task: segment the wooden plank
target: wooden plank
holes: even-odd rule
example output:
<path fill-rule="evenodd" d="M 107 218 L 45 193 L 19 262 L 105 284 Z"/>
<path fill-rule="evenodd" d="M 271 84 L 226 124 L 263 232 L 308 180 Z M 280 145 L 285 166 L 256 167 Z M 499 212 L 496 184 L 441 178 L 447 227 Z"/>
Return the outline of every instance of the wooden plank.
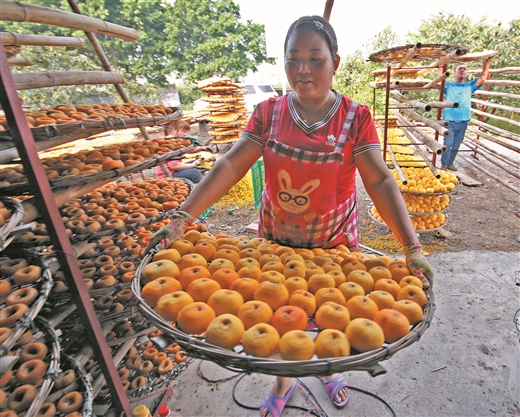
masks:
<path fill-rule="evenodd" d="M 139 36 L 137 31 L 133 29 L 118 25 L 98 19 L 59 10 L 43 7 L 12 2 L 2 1 L 1 6 L 2 11 L 1 20 L 17 22 L 28 22 L 59 26 L 74 29 L 87 31 L 103 35 L 115 37 L 125 40 L 134 42 L 138 40 Z"/>
<path fill-rule="evenodd" d="M 471 177 L 470 176 L 459 171 L 458 172 L 457 170 L 456 175 L 459 179 L 460 182 L 464 185 L 470 187 L 476 187 L 481 186 L 484 184 L 483 183 Z"/>

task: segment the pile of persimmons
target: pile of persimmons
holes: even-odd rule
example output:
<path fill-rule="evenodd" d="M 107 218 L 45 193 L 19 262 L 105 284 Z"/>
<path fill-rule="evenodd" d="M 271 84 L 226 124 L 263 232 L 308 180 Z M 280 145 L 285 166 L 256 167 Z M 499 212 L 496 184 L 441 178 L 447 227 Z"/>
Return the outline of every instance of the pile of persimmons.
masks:
<path fill-rule="evenodd" d="M 410 332 L 411 327 L 423 320 L 423 308 L 428 300 L 420 279 L 411 275 L 404 259 L 353 252 L 342 245 L 329 249 L 311 249 L 293 248 L 272 243 L 260 238 L 238 237 L 191 230 L 169 247 L 155 253 L 151 261 L 143 267 L 141 275 L 141 297 L 165 321 L 174 325 L 187 334 L 203 336 L 208 343 L 230 350 L 241 343 L 245 354 L 261 357 L 270 357 L 278 352 L 284 360 L 309 360 L 315 355 L 319 358 L 348 356 L 351 350 L 365 352 L 380 348 L 383 344 L 396 342 Z M 309 332 L 310 327 L 319 331 Z"/>

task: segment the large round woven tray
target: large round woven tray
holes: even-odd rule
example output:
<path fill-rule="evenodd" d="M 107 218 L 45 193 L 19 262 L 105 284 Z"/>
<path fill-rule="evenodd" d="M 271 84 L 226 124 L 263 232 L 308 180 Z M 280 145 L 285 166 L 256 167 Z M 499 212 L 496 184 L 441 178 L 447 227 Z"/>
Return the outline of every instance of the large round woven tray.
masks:
<path fill-rule="evenodd" d="M 118 169 L 114 169 L 106 171 L 102 171 L 95 173 L 59 178 L 49 181 L 53 190 L 67 188 L 75 186 L 81 186 L 94 183 L 108 181 L 114 179 L 147 169 L 154 167 L 159 164 L 180 157 L 198 147 L 193 140 L 190 145 L 167 153 L 149 158 L 137 164 Z M 22 183 L 18 183 L 2 188 L 3 195 L 12 195 L 12 196 L 24 194 L 30 192 L 31 187 L 27 181 Z"/>
<path fill-rule="evenodd" d="M 441 226 L 434 228 L 421 230 L 419 229 L 414 229 L 416 233 L 422 234 L 423 233 L 427 233 L 434 232 L 441 229 L 442 228 L 446 225 L 447 221 L 445 221 Z M 372 221 L 379 225 L 386 227 L 388 227 L 385 223 L 378 220 L 374 217 L 370 211 L 370 207 L 368 210 L 368 215 Z M 412 216 L 419 216 L 437 214 L 441 212 L 437 212 L 435 213 L 409 213 L 411 217 Z"/>
<path fill-rule="evenodd" d="M 416 48 L 415 52 L 410 59 L 410 61 L 419 61 L 431 59 L 438 59 L 454 51 L 459 50 L 461 55 L 466 53 L 469 49 L 465 46 L 448 44 L 423 44 L 420 48 Z M 369 56 L 369 60 L 376 62 L 393 62 L 393 63 L 402 61 L 415 45 L 404 45 L 376 52 Z"/>
<path fill-rule="evenodd" d="M 192 357 L 211 361 L 234 372 L 258 373 L 290 377 L 302 377 L 328 375 L 338 372 L 357 370 L 367 371 L 374 375 L 386 372 L 378 362 L 386 360 L 398 351 L 416 342 L 426 330 L 432 321 L 435 308 L 434 294 L 431 288 L 426 290 L 428 301 L 423 309 L 424 313 L 423 320 L 412 327 L 410 333 L 394 343 L 384 344 L 382 348 L 363 353 L 356 353 L 352 352 L 350 356 L 302 361 L 289 361 L 278 359 L 256 357 L 221 348 L 206 342 L 202 337 L 189 335 L 165 321 L 151 308 L 146 304 L 141 296 L 141 284 L 140 279 L 143 268 L 151 261 L 155 252 L 151 251 L 143 260 L 137 269 L 136 274 L 131 283 L 131 288 L 137 300 L 139 311 L 168 337 L 174 340 Z"/>

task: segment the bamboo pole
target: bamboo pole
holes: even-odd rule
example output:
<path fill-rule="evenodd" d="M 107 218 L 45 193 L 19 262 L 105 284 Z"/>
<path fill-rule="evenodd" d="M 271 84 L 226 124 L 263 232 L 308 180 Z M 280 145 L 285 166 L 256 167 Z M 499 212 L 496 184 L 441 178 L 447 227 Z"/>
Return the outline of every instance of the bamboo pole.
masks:
<path fill-rule="evenodd" d="M 504 138 L 519 142 L 520 142 L 520 135 L 508 131 L 494 126 L 476 119 L 471 119 L 469 123 L 474 124 L 490 132 L 491 133 L 498 135 Z"/>
<path fill-rule="evenodd" d="M 425 145 L 433 152 L 438 155 L 442 154 L 446 149 L 446 147 L 442 145 L 437 141 L 425 133 L 418 129 L 410 125 L 410 121 L 406 119 L 395 109 L 393 109 L 398 121 L 401 122 L 402 126 L 411 131 L 416 132 L 419 136 L 416 137 L 415 140 Z"/>
<path fill-rule="evenodd" d="M 484 83 L 484 84 L 491 85 L 503 86 L 520 87 L 520 81 L 514 80 L 486 80 Z"/>
<path fill-rule="evenodd" d="M 520 67 L 506 67 L 502 68 L 494 69 L 489 69 L 489 73 L 494 74 L 519 74 L 520 72 Z M 480 74 L 482 71 L 481 67 L 480 69 L 470 70 L 467 71 L 467 73 L 472 74 Z"/>
<path fill-rule="evenodd" d="M 399 165 L 396 160 L 395 155 L 392 148 L 391 149 L 391 145 L 390 145 L 386 147 L 388 151 L 392 160 L 394 167 L 396 170 L 403 185 L 407 185 L 407 179 L 404 173 Z M 384 134 L 385 130 L 382 125 L 380 121 L 377 122 L 382 133 Z"/>
<path fill-rule="evenodd" d="M 425 68 L 422 70 L 417 72 L 416 76 L 420 76 L 432 70 L 437 67 L 439 67 L 452 60 L 456 58 L 460 55 L 462 54 L 462 50 L 458 49 L 456 50 L 451 52 L 440 58 L 436 61 L 430 64 Z"/>
<path fill-rule="evenodd" d="M 102 65 L 103 70 L 108 72 L 112 72 L 112 69 L 108 59 L 105 53 L 94 34 L 89 31 L 84 31 L 90 43 L 97 55 Z M 114 86 L 125 103 L 131 102 L 127 94 L 122 85 L 118 84 L 114 84 Z M 79 8 L 74 0 L 68 0 L 69 5 L 71 8 L 74 14 L 82 15 Z M 149 140 L 149 136 L 147 130 L 143 127 L 139 127 L 140 131 L 142 135 L 145 140 Z"/>
<path fill-rule="evenodd" d="M 14 57 L 12 58 L 8 58 L 7 61 L 9 66 L 31 66 L 33 65 L 31 61 L 27 58 L 23 57 Z"/>
<path fill-rule="evenodd" d="M 505 142 L 495 137 L 473 127 L 469 126 L 468 129 L 469 131 L 485 138 L 486 139 L 498 144 L 513 151 L 517 153 L 520 153 L 520 148 L 517 147 L 511 144 Z"/>
<path fill-rule="evenodd" d="M 416 100 L 409 98 L 402 94 L 397 90 L 391 90 L 390 92 L 399 102 L 408 104 L 414 107 L 421 109 L 425 111 L 429 111 L 431 110 L 431 106 L 426 103 Z"/>
<path fill-rule="evenodd" d="M 474 162 L 462 155 L 460 155 L 461 158 L 472 165 L 477 169 L 483 172 L 490 177 L 494 179 L 501 184 L 518 194 L 520 194 L 520 189 L 514 187 L 499 177 L 486 170 Z"/>
<path fill-rule="evenodd" d="M 415 112 L 409 109 L 401 109 L 402 113 L 403 112 L 416 121 L 418 121 L 427 125 L 438 132 L 442 136 L 446 137 L 449 136 L 449 130 L 444 126 L 447 126 L 447 122 L 443 121 L 434 121 L 422 116 Z M 392 99 L 395 104 L 396 100 Z"/>
<path fill-rule="evenodd" d="M 16 90 L 22 90 L 69 85 L 106 84 L 123 84 L 125 81 L 123 75 L 115 72 L 93 71 L 79 71 L 75 72 L 58 72 L 36 73 L 29 73 L 13 74 L 13 78 L 15 82 Z"/>
<path fill-rule="evenodd" d="M 433 101 L 426 103 L 433 108 L 457 108 L 459 107 L 459 103 L 457 102 L 444 102 L 436 101 Z"/>
<path fill-rule="evenodd" d="M 438 84 L 447 78 L 450 74 L 449 72 L 445 72 L 424 86 L 423 87 L 424 89 L 428 89 Z"/>
<path fill-rule="evenodd" d="M 485 117 L 494 118 L 492 119 L 503 121 L 510 124 L 520 127 L 520 122 L 510 119 L 494 115 L 494 114 L 483 112 L 473 108 L 471 108 L 471 111 L 476 114 L 481 115 Z"/>
<path fill-rule="evenodd" d="M 118 25 L 98 19 L 59 10 L 38 6 L 22 4 L 15 2 L 2 1 L 1 5 L 2 13 L 1 19 L 5 21 L 38 23 L 87 31 L 103 35 L 110 36 L 133 42 L 137 41 L 139 37 L 137 31 L 133 29 Z"/>
<path fill-rule="evenodd" d="M 467 137 L 466 138 L 470 144 L 472 144 L 477 148 L 481 148 L 485 150 L 487 152 L 491 154 L 498 159 L 510 165 L 517 167 L 519 166 L 519 162 L 499 153 L 495 150 L 487 146 L 483 141 Z M 465 143 L 467 147 L 471 146 Z M 472 149 L 475 151 L 478 149 Z"/>
<path fill-rule="evenodd" d="M 515 100 L 520 100 L 520 95 L 516 94 L 495 91 L 483 90 L 479 90 L 481 89 L 477 90 L 472 94 L 477 94 L 481 95 L 490 96 L 500 97 L 507 98 Z"/>
<path fill-rule="evenodd" d="M 3 44 L 7 46 L 17 45 L 48 46 L 78 47 L 84 47 L 85 43 L 84 39 L 77 37 L 54 36 L 50 36 L 26 34 L 17 34 L 10 32 L 0 32 L 0 39 Z"/>
<path fill-rule="evenodd" d="M 416 43 L 405 56 L 390 74 L 391 77 L 394 73 L 395 75 L 396 70 L 401 69 L 413 56 L 417 50 L 417 49 L 421 48 L 422 44 L 420 43 Z"/>
<path fill-rule="evenodd" d="M 507 111 L 516 113 L 520 113 L 520 108 L 516 107 L 508 106 L 488 101 L 476 99 L 472 98 L 471 101 L 474 103 L 479 104 L 483 106 L 495 108 Z"/>

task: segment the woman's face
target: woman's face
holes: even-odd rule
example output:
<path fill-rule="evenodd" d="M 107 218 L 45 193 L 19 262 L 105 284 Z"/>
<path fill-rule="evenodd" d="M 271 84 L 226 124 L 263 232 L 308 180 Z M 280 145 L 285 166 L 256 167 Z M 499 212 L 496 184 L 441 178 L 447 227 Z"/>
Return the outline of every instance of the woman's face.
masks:
<path fill-rule="evenodd" d="M 291 35 L 287 43 L 287 47 L 285 55 L 285 69 L 288 80 L 292 88 L 301 98 L 308 99 L 319 99 L 327 95 L 332 84 L 332 77 L 339 64 L 339 57 L 334 59 L 325 39 L 317 33 L 307 30 L 296 30 Z"/>

